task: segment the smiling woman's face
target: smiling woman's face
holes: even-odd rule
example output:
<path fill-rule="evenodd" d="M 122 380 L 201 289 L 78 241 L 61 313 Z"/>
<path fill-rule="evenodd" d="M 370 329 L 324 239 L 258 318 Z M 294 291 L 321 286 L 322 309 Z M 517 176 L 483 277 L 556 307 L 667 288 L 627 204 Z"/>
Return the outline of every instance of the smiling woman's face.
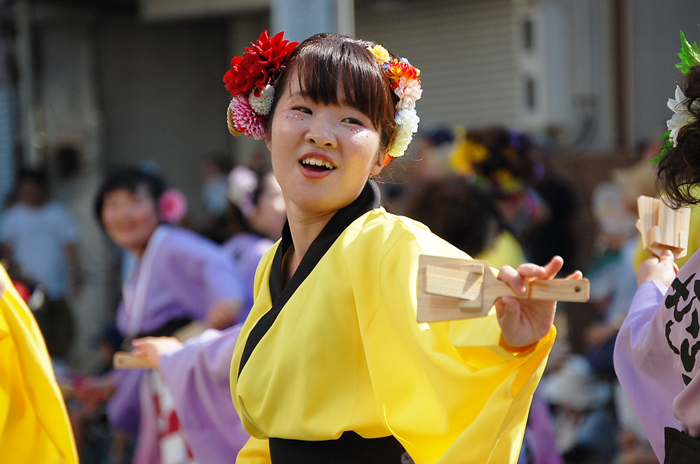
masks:
<path fill-rule="evenodd" d="M 140 256 L 143 252 L 151 236 L 159 224 L 157 207 L 155 201 L 145 186 L 139 186 L 134 192 L 124 189 L 118 189 L 108 193 L 104 197 L 103 207 L 101 212 L 102 222 L 106 231 L 110 237 L 118 246 L 130 250 Z"/>
<path fill-rule="evenodd" d="M 357 109 L 347 104 L 339 84 L 339 105 L 327 105 L 315 102 L 301 92 L 296 76 L 292 75 L 277 104 L 266 142 L 272 156 L 273 170 L 282 190 L 288 213 L 293 215 L 297 213 L 314 215 L 332 213 L 351 203 L 360 193 L 369 175 L 376 175 L 381 171 L 382 163 L 379 155 L 380 135 L 369 118 Z"/>

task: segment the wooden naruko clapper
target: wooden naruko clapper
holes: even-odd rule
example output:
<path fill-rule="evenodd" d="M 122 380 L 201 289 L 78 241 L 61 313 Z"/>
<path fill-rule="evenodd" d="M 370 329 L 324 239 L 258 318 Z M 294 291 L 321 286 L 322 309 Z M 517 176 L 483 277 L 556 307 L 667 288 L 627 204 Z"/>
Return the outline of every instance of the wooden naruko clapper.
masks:
<path fill-rule="evenodd" d="M 640 195 L 637 200 L 639 217 L 636 225 L 641 235 L 644 249 L 658 258 L 665 249 L 672 251 L 675 260 L 686 256 L 687 252 L 690 217 L 690 207 L 682 207 L 677 210 L 672 209 L 663 200 Z"/>
<path fill-rule="evenodd" d="M 498 297 L 507 295 L 522 299 L 567 301 L 572 302 L 586 302 L 589 298 L 590 285 L 588 279 L 566 280 L 568 279 L 536 280 L 528 281 L 528 290 L 525 295 L 518 294 L 506 283 L 498 280 L 491 267 L 487 261 L 420 255 L 419 260 L 417 307 L 418 322 L 436 322 L 486 316 Z"/>
<path fill-rule="evenodd" d="M 150 367 L 146 361 L 140 358 L 136 357 L 125 351 L 118 351 L 113 356 L 113 367 L 118 370 L 129 369 L 150 369 Z M 182 342 L 203 332 L 207 328 L 201 323 L 195 321 L 176 331 L 173 336 Z"/>

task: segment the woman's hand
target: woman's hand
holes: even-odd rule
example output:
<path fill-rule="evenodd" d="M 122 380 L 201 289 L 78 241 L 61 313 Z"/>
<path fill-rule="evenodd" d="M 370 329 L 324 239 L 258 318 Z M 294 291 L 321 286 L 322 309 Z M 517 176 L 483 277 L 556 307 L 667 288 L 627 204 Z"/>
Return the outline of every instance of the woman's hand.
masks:
<path fill-rule="evenodd" d="M 640 265 L 638 276 L 638 286 L 646 282 L 652 280 L 656 280 L 668 287 L 674 280 L 679 270 L 675 262 L 672 252 L 668 250 L 664 250 L 660 257 L 651 256 Z"/>
<path fill-rule="evenodd" d="M 234 324 L 241 310 L 241 303 L 237 300 L 230 300 L 228 301 L 222 301 L 215 304 L 209 311 L 206 316 L 206 323 L 209 328 L 221 330 L 229 327 Z"/>
<path fill-rule="evenodd" d="M 175 351 L 180 347 L 182 343 L 174 337 L 143 337 L 145 338 L 136 339 L 131 342 L 133 347 L 131 354 L 146 361 L 151 368 L 158 368 L 160 363 L 160 359 L 162 355 Z"/>
<path fill-rule="evenodd" d="M 551 330 L 556 310 L 556 301 L 550 301 L 519 299 L 511 296 L 504 296 L 495 301 L 497 317 L 505 342 L 509 345 L 515 347 L 525 347 L 536 343 Z M 525 295 L 527 291 L 527 280 L 552 280 L 563 266 L 563 259 L 556 255 L 547 265 L 543 266 L 527 263 L 520 266 L 516 270 L 509 266 L 505 266 L 499 271 L 498 279 L 508 284 L 517 293 Z M 568 279 L 582 279 L 582 274 L 579 270 L 566 277 Z"/>

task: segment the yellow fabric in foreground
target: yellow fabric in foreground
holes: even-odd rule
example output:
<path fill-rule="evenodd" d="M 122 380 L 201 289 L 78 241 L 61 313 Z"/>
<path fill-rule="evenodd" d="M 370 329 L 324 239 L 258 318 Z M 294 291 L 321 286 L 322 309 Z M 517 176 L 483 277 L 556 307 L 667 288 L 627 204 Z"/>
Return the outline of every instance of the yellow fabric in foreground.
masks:
<path fill-rule="evenodd" d="M 515 354 L 505 349 L 494 311 L 487 317 L 463 321 L 422 324 L 416 323 L 416 280 L 420 253 L 464 258 L 469 257 L 412 220 L 389 214 L 380 208 L 359 217 L 339 237 L 287 303 L 268 333 L 263 337 L 237 380 L 241 355 L 250 331 L 271 306 L 268 280 L 276 246 L 262 258 L 256 278 L 255 303 L 239 337 L 232 363 L 232 397 L 245 428 L 253 437 L 239 455 L 237 463 L 270 463 L 267 437 L 307 440 L 337 439 L 344 431 L 354 431 L 367 439 L 394 435 L 417 463 L 516 463 L 532 395 L 538 383 L 555 336 L 554 330 L 525 353 Z"/>
<path fill-rule="evenodd" d="M 492 268 L 499 270 L 505 265 L 509 265 L 517 269 L 518 266 L 526 262 L 526 259 L 522 247 L 515 237 L 507 230 L 503 230 L 497 237 L 492 248 L 487 250 L 475 258 L 488 261 Z"/>
<path fill-rule="evenodd" d="M 0 277 L 6 288 L 0 301 L 0 461 L 5 464 L 69 464 L 78 462 L 76 447 L 64 402 L 55 379 L 50 359 L 42 336 L 31 312 L 14 288 L 5 270 L 0 265 Z"/>

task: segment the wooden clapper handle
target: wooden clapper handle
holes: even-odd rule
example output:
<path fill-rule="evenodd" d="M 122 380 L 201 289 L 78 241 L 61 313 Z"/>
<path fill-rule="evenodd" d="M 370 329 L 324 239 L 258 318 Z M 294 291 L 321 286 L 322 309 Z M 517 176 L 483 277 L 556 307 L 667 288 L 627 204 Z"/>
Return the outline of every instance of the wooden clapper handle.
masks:
<path fill-rule="evenodd" d="M 507 295 L 523 299 L 548 300 L 579 302 L 588 301 L 590 284 L 587 279 L 573 280 L 559 279 L 528 282 L 528 292 L 524 295 L 517 294 L 505 283 L 498 280 L 488 262 L 481 260 L 471 260 L 421 255 L 419 262 L 418 291 L 418 322 L 432 322 L 486 316 L 498 297 Z"/>
<path fill-rule="evenodd" d="M 120 370 L 125 369 L 150 369 L 150 367 L 145 360 L 134 356 L 126 351 L 117 351 L 113 357 L 113 367 Z M 178 330 L 172 335 L 182 342 L 203 332 L 207 328 L 201 323 L 195 321 Z"/>

